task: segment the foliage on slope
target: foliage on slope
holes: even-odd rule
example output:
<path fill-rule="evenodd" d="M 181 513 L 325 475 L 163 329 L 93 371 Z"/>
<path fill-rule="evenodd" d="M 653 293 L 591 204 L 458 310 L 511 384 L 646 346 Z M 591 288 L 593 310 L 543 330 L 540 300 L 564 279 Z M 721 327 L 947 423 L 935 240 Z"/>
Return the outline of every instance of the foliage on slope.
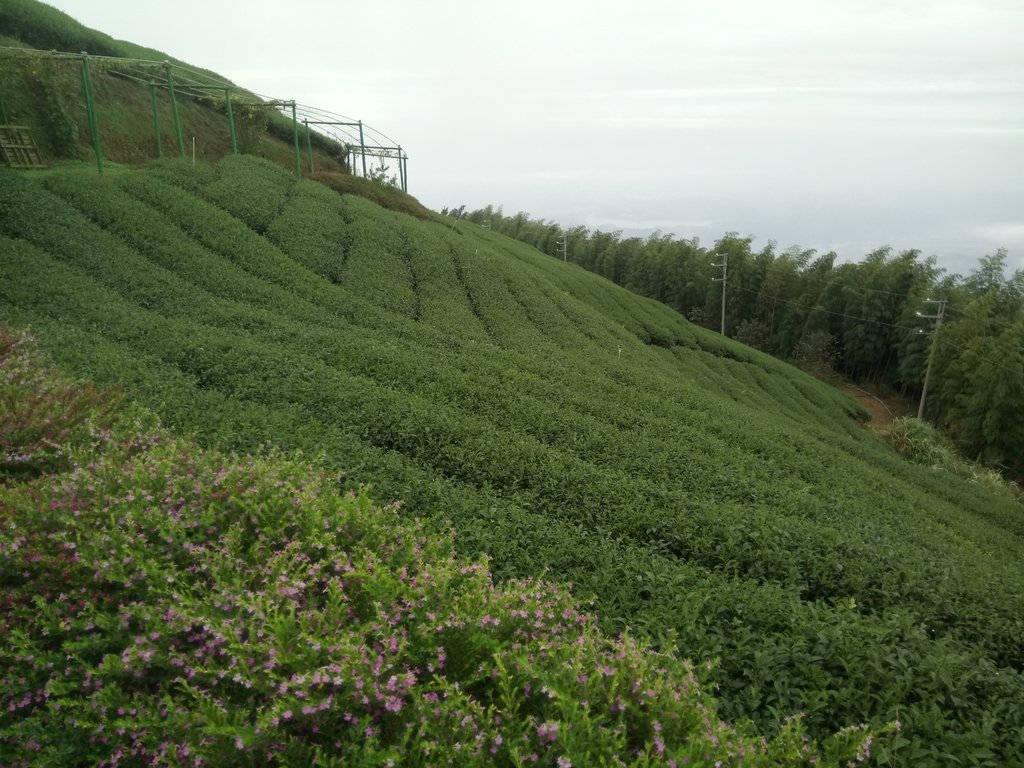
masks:
<path fill-rule="evenodd" d="M 881 435 L 896 451 L 909 460 L 939 470 L 963 476 L 976 483 L 987 486 L 993 492 L 1006 494 L 1013 498 L 1020 498 L 1021 488 L 1004 480 L 998 472 L 965 460 L 958 454 L 952 441 L 926 422 L 909 416 L 896 419 L 879 431 Z"/>
<path fill-rule="evenodd" d="M 341 194 L 355 194 L 370 200 L 383 207 L 412 215 L 421 219 L 430 218 L 430 212 L 416 199 L 394 186 L 376 181 L 347 174 L 327 172 L 320 172 L 309 175 L 311 179 L 322 183 Z"/>
<path fill-rule="evenodd" d="M 92 59 L 91 73 L 103 154 L 108 162 L 139 165 L 156 157 L 153 106 L 148 86 L 115 74 L 122 65 L 114 59 L 130 59 L 162 63 L 169 62 L 188 71 L 188 80 L 199 79 L 210 84 L 232 84 L 226 77 L 179 61 L 159 51 L 132 44 L 88 28 L 57 9 L 35 0 L 6 0 L 0 7 L 0 47 L 39 49 L 40 55 L 24 51 L 0 52 L 0 113 L 10 122 L 29 126 L 45 161 L 55 162 L 91 156 L 90 132 L 84 100 L 80 59 L 47 56 L 52 51 L 107 57 Z M 241 152 L 262 156 L 289 168 L 294 167 L 293 122 L 271 107 L 257 106 L 259 99 L 235 87 L 233 113 L 238 146 Z M 211 163 L 232 152 L 224 98 L 212 94 L 190 99 L 179 91 L 177 107 L 184 137 L 194 138 L 197 159 Z M 309 139 L 318 168 L 344 171 L 343 148 L 332 139 L 313 130 Z M 163 94 L 155 102 L 162 130 L 161 149 L 166 156 L 178 155 L 169 99 Z"/>
<path fill-rule="evenodd" d="M 799 719 L 789 720 L 771 742 L 721 722 L 691 665 L 627 639 L 606 639 L 563 588 L 530 579 L 494 587 L 485 564 L 456 559 L 449 541 L 374 505 L 364 493 L 341 495 L 332 476 L 300 459 L 275 453 L 251 459 L 206 451 L 117 411 L 118 395 L 91 389 L 87 398 L 68 399 L 75 386 L 44 367 L 26 339 L 0 326 L 0 379 L 4 396 L 46 440 L 12 438 L 8 448 L 32 467 L 50 466 L 54 445 L 70 460 L 61 472 L 23 483 L 0 483 L 0 694 L 0 761 L 5 765 L 441 765 L 711 765 L 834 765 L 869 754 L 872 737 L 864 728 L 847 729 L 819 749 L 805 739 Z"/>
<path fill-rule="evenodd" d="M 577 228 L 566 231 L 553 222 L 533 220 L 523 212 L 509 217 L 491 206 L 467 213 L 463 207 L 446 212 L 524 241 L 557 258 L 563 241 L 568 259 L 629 289 L 662 302 L 707 327 L 719 329 L 721 306 L 720 264 L 728 261 L 728 293 L 725 322 L 728 335 L 784 358 L 837 367 L 856 379 L 889 384 L 917 394 L 921 392 L 932 337 L 921 332 L 932 327 L 940 298 L 946 300 L 948 310 L 935 336 L 929 415 L 954 437 L 960 451 L 1000 467 L 1012 479 L 1024 471 L 1024 269 L 1007 275 L 1006 250 L 982 258 L 969 276 L 944 275 L 933 257 L 925 258 L 916 249 L 895 253 L 886 246 L 866 255 L 859 263 L 836 263 L 836 253 L 821 254 L 793 247 L 779 253 L 773 241 L 754 253 L 751 238 L 729 233 L 710 246 L 660 233 L 643 238 Z"/>
<path fill-rule="evenodd" d="M 165 53 L 136 45 L 127 41 L 118 40 L 100 31 L 90 29 L 58 9 L 36 0 L 6 0 L 0 8 L 0 28 L 6 36 L 37 49 L 78 52 L 87 51 L 91 55 L 180 62 Z"/>
<path fill-rule="evenodd" d="M 805 711 L 808 729 L 821 737 L 850 723 L 904 721 L 904 732 L 880 741 L 874 754 L 923 765 L 958 760 L 977 765 L 1010 764 L 1021 757 L 1024 580 L 1019 569 L 1024 525 L 1017 504 L 905 461 L 855 425 L 852 401 L 764 354 L 696 328 L 667 308 L 472 224 L 423 222 L 294 178 L 269 164 L 239 156 L 208 169 L 167 162 L 113 179 L 65 173 L 38 180 L 7 174 L 0 182 L 0 315 L 36 328 L 48 350 L 80 375 L 115 382 L 206 444 L 247 451 L 264 444 L 322 452 L 353 488 L 370 481 L 380 498 L 402 498 L 410 512 L 441 528 L 452 525 L 460 552 L 490 554 L 492 571 L 502 580 L 546 572 L 591 597 L 604 630 L 627 628 L 701 661 L 720 659 L 711 674 L 728 719 L 750 717 L 768 734 L 793 712 Z"/>

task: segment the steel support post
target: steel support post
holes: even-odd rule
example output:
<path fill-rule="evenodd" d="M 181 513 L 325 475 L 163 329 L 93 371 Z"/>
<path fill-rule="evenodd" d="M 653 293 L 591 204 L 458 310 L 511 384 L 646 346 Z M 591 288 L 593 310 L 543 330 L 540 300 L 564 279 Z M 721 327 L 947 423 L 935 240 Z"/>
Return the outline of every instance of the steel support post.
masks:
<path fill-rule="evenodd" d="M 305 128 L 306 139 L 309 163 L 309 170 L 311 174 L 314 172 L 314 160 L 311 139 L 311 130 L 309 126 L 308 119 L 304 119 L 303 123 Z"/>
<path fill-rule="evenodd" d="M 291 102 L 293 125 L 293 136 L 295 163 L 295 171 L 296 177 L 301 178 L 301 158 L 299 146 L 298 130 L 297 111 L 296 101 Z"/>
<path fill-rule="evenodd" d="M 165 71 L 170 97 L 172 110 L 172 114 L 179 151 L 179 155 L 182 160 L 186 158 L 185 147 L 175 93 L 173 76 L 170 63 L 165 63 Z"/>
<path fill-rule="evenodd" d="M 361 119 L 358 122 L 360 141 L 360 149 L 362 160 L 362 174 L 365 179 L 367 176 L 365 144 L 363 126 Z"/>
<path fill-rule="evenodd" d="M 157 157 L 162 159 L 162 144 L 158 106 L 156 91 L 156 83 L 152 79 L 150 82 L 151 102 L 152 108 L 154 133 Z"/>
<path fill-rule="evenodd" d="M 83 52 L 82 57 L 82 74 L 91 139 L 99 173 L 103 173 L 103 160 L 96 112 L 91 80 L 91 75 L 88 55 Z"/>
<path fill-rule="evenodd" d="M 230 88 L 225 88 L 226 107 L 232 150 L 233 154 L 238 154 L 238 147 L 236 129 L 233 116 L 231 92 Z"/>

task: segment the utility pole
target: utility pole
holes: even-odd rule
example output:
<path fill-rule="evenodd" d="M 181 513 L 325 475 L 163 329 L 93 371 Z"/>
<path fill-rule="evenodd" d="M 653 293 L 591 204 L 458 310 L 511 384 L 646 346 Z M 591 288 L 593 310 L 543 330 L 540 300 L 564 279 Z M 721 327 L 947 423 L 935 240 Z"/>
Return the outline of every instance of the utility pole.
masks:
<path fill-rule="evenodd" d="M 929 333 L 919 329 L 917 333 L 930 335 L 929 350 L 927 365 L 917 417 L 919 419 L 923 419 L 926 398 L 933 361 L 935 346 L 935 336 L 937 335 L 943 321 L 945 308 L 947 303 L 945 299 L 935 300 L 927 299 L 926 304 L 937 304 L 938 308 L 936 314 L 932 315 L 926 315 L 918 311 L 916 315 L 921 318 L 936 321 L 934 329 Z"/>
<path fill-rule="evenodd" d="M 721 324 L 720 333 L 724 336 L 726 332 L 726 290 L 728 262 L 728 253 L 724 253 L 722 264 L 711 264 L 716 268 L 722 268 L 722 277 L 711 278 L 713 281 L 722 283 L 721 311 Z"/>
<path fill-rule="evenodd" d="M 556 254 L 561 254 L 563 262 L 567 260 L 567 239 L 564 235 L 556 240 Z"/>

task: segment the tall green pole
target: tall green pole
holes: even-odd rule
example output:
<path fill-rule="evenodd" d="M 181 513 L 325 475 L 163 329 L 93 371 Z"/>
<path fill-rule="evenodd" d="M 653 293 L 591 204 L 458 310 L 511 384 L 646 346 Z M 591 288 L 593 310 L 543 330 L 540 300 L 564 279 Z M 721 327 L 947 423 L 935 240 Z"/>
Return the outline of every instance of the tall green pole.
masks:
<path fill-rule="evenodd" d="M 364 178 L 367 176 L 365 147 L 363 127 L 362 121 L 360 119 L 358 122 L 360 141 L 360 148 L 362 159 L 362 174 Z"/>
<path fill-rule="evenodd" d="M 89 57 L 84 51 L 82 57 L 82 74 L 90 133 L 99 173 L 103 174 L 103 162 L 98 125 L 92 89 Z"/>
<path fill-rule="evenodd" d="M 225 93 L 227 109 L 227 113 L 232 150 L 233 154 L 238 154 L 238 148 L 236 130 L 233 115 L 231 97 L 231 92 L 229 88 L 225 88 Z"/>
<path fill-rule="evenodd" d="M 170 64 L 165 62 L 165 72 L 169 90 L 172 109 L 172 113 L 176 136 L 179 149 L 179 155 L 181 159 L 185 159 L 185 149 L 174 87 L 174 82 Z"/>
<path fill-rule="evenodd" d="M 314 173 L 314 160 L 311 142 L 311 130 L 309 127 L 308 120 L 304 119 L 303 123 L 304 123 L 306 135 L 309 164 L 310 174 Z"/>
<path fill-rule="evenodd" d="M 151 99 L 153 118 L 153 123 L 157 157 L 162 159 L 162 145 L 158 107 L 156 92 L 156 86 L 155 81 L 151 80 L 150 83 Z"/>
<path fill-rule="evenodd" d="M 296 102 L 294 100 L 291 102 L 293 123 L 293 134 L 295 161 L 295 169 L 296 177 L 301 178 L 301 158 L 299 146 L 297 114 Z"/>

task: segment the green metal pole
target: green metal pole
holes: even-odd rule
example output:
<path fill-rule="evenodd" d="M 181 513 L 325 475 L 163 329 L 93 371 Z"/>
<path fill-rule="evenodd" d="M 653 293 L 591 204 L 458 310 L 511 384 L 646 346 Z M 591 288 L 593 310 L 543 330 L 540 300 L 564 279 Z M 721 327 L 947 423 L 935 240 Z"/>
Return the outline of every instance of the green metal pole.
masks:
<path fill-rule="evenodd" d="M 294 100 L 291 102 L 293 123 L 293 133 L 295 160 L 295 167 L 296 177 L 301 178 L 301 158 L 299 146 L 297 112 L 296 104 Z"/>
<path fill-rule="evenodd" d="M 360 119 L 358 123 L 360 139 L 360 148 L 362 159 L 362 174 L 364 178 L 367 176 L 366 161 L 365 146 L 363 129 L 363 125 Z"/>
<path fill-rule="evenodd" d="M 304 119 L 304 124 L 306 132 L 307 148 L 308 152 L 310 173 L 314 173 L 314 160 L 311 142 L 311 130 L 309 127 L 308 120 Z"/>
<path fill-rule="evenodd" d="M 97 164 L 98 172 L 103 174 L 103 158 L 100 143 L 98 124 L 93 96 L 89 63 L 89 56 L 83 52 L 82 57 L 82 73 L 88 118 L 92 142 Z"/>
<path fill-rule="evenodd" d="M 156 86 L 155 81 L 151 80 L 150 83 L 151 99 L 153 118 L 153 123 L 157 157 L 162 159 L 162 145 L 158 107 L 156 92 Z"/>
<path fill-rule="evenodd" d="M 227 112 L 232 150 L 233 154 L 238 154 L 238 148 L 236 130 L 233 115 L 231 99 L 231 92 L 229 88 L 225 88 L 225 93 L 227 108 Z"/>
<path fill-rule="evenodd" d="M 169 90 L 176 136 L 179 149 L 179 155 L 181 159 L 185 159 L 185 149 L 174 87 L 174 82 L 170 63 L 165 63 L 165 70 Z"/>

